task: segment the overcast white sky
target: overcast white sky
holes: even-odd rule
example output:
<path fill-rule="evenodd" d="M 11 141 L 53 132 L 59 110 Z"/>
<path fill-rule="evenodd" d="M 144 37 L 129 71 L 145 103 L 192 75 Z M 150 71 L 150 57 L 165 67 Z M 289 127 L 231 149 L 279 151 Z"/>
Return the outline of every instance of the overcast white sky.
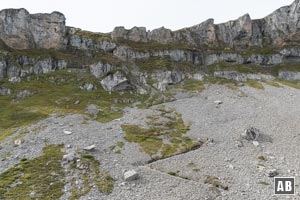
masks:
<path fill-rule="evenodd" d="M 76 27 L 87 30 L 98 32 L 111 32 L 115 26 L 124 26 L 131 29 L 134 26 L 144 26 L 151 30 L 162 26 L 174 30 L 198 24 L 203 21 L 209 18 L 214 18 L 216 23 L 225 22 L 229 20 L 235 19 L 242 15 L 249 13 L 252 19 L 261 18 L 269 14 L 276 9 L 282 6 L 291 4 L 294 0 L 83 0 L 85 1 L 77 0 L 1 0 L 0 9 L 11 8 L 25 8 L 31 13 L 50 13 L 53 11 L 63 12 L 67 19 L 67 25 Z"/>

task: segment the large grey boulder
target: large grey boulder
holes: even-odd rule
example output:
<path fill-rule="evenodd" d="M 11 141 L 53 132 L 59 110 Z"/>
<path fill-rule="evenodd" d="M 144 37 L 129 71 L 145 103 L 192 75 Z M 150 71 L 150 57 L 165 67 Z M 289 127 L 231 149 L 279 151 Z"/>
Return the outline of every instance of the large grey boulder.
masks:
<path fill-rule="evenodd" d="M 123 91 L 132 90 L 133 88 L 133 87 L 130 83 L 130 82 L 122 72 L 118 71 L 113 74 L 111 74 L 104 78 L 101 82 L 102 87 L 107 91 L 111 92 L 114 91 Z"/>
<path fill-rule="evenodd" d="M 133 181 L 137 179 L 138 179 L 139 175 L 137 171 L 133 170 L 128 170 L 130 171 L 125 171 L 123 177 L 124 175 L 124 180 L 127 182 Z"/>

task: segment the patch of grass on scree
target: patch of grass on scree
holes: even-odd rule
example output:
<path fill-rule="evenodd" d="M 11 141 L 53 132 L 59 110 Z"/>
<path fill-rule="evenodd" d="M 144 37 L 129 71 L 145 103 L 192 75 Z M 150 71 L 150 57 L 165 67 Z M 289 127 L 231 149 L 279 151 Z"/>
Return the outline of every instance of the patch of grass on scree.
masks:
<path fill-rule="evenodd" d="M 181 115 L 170 109 L 160 108 L 162 109 L 157 110 L 161 113 L 158 115 L 154 115 L 148 116 L 147 123 L 148 127 L 141 127 L 138 125 L 130 124 L 126 124 L 122 125 L 122 128 L 126 134 L 124 138 L 130 142 L 134 142 L 140 145 L 141 149 L 146 153 L 150 155 L 154 159 L 159 159 L 169 157 L 177 154 L 186 152 L 201 146 L 201 143 L 194 141 L 188 137 L 185 136 L 185 134 L 189 129 L 189 125 L 185 125 Z M 164 142 L 169 141 L 166 143 Z"/>

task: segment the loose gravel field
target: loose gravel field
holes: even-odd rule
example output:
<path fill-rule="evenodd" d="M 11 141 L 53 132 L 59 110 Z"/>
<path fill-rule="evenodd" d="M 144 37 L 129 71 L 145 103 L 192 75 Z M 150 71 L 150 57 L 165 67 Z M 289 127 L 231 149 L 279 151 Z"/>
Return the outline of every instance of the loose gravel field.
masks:
<path fill-rule="evenodd" d="M 186 135 L 194 140 L 204 142 L 200 148 L 164 159 L 156 161 L 151 161 L 151 157 L 142 151 L 138 144 L 127 142 L 124 138 L 125 134 L 121 128 L 121 124 L 145 124 L 145 118 L 154 113 L 157 106 L 148 109 L 126 108 L 123 117 L 108 123 L 102 123 L 90 120 L 81 115 L 52 116 L 33 125 L 19 130 L 0 144 L 0 173 L 19 163 L 21 158 L 34 158 L 41 155 L 43 147 L 50 144 L 64 144 L 66 153 L 79 150 L 91 145 L 95 145 L 95 150 L 90 153 L 100 162 L 101 167 L 109 173 L 115 181 L 113 191 L 109 194 L 102 194 L 94 188 L 80 199 L 127 200 L 180 200 L 223 199 L 300 199 L 300 144 L 300 102 L 300 91 L 286 86 L 278 88 L 266 85 L 264 90 L 260 90 L 246 86 L 240 87 L 236 90 L 232 90 L 224 86 L 216 85 L 210 85 L 205 91 L 188 98 L 183 98 L 164 104 L 165 108 L 172 108 L 182 115 L 184 122 L 192 124 Z M 268 176 L 268 171 L 275 169 L 280 176 L 296 176 L 296 196 L 289 197 L 273 195 L 273 178 Z M 239 137 L 248 127 L 255 127 L 261 131 L 262 137 L 255 146 L 252 142 Z M 135 169 L 139 174 L 139 179 L 126 183 L 123 179 L 124 170 Z M 15 138 L 21 138 L 24 142 L 19 146 L 14 144 Z M 65 195 L 60 199 L 66 199 L 71 189 L 65 186 Z M 73 133 L 65 134 L 66 130 Z M 117 145 L 121 143 L 125 145 Z"/>

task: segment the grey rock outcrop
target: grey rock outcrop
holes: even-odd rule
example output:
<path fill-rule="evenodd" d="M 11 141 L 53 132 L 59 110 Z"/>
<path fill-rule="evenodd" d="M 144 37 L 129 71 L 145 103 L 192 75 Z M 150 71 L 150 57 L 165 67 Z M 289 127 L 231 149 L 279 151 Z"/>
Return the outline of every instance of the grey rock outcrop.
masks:
<path fill-rule="evenodd" d="M 300 7 L 299 0 L 295 0 L 290 6 L 286 6 L 279 9 L 262 19 L 252 20 L 248 13 L 247 14 L 235 20 L 219 24 L 214 24 L 214 20 L 210 19 L 198 25 L 176 31 L 171 31 L 167 29 L 163 28 L 156 29 L 152 31 L 147 32 L 145 28 L 137 27 L 127 30 L 123 27 L 117 27 L 111 34 L 112 38 L 116 38 L 135 41 L 136 42 L 156 41 L 164 44 L 171 43 L 179 43 L 199 47 L 204 44 L 206 45 L 217 44 L 221 47 L 224 45 L 230 47 L 239 47 L 256 46 L 260 47 L 266 44 L 280 46 L 284 45 L 286 39 L 298 38 L 300 36 L 297 32 L 300 27 L 299 23 L 300 13 Z"/>
<path fill-rule="evenodd" d="M 8 79 L 9 82 L 14 83 L 20 83 L 21 82 L 21 78 L 19 77 L 12 77 Z"/>
<path fill-rule="evenodd" d="M 128 30 L 123 27 L 116 27 L 111 34 L 112 39 L 123 39 L 130 40 L 136 42 L 146 42 L 148 41 L 146 28 L 144 27 L 133 27 L 132 29 Z"/>
<path fill-rule="evenodd" d="M 155 29 L 152 31 L 148 33 L 148 39 L 151 41 L 155 41 L 160 43 L 165 44 L 169 43 L 174 42 L 173 35 L 172 31 L 169 29 L 167 29 L 163 27 L 157 29 Z"/>
<path fill-rule="evenodd" d="M 7 65 L 5 61 L 0 61 L 0 79 L 5 78 L 7 75 Z"/>
<path fill-rule="evenodd" d="M 10 62 L 2 61 L 0 63 L 0 79 L 16 77 L 16 78 L 20 77 L 24 77 L 28 75 L 37 74 L 43 74 L 52 72 L 58 70 L 66 69 L 68 64 L 67 61 L 63 60 L 57 60 L 51 57 L 45 58 L 33 58 L 26 56 L 18 56 L 15 61 L 8 61 Z"/>
<path fill-rule="evenodd" d="M 233 47 L 237 40 L 239 45 L 247 45 L 250 40 L 252 33 L 252 22 L 250 16 L 247 14 L 234 21 L 228 21 L 230 22 L 220 24 L 216 26 L 216 34 L 219 40 L 232 47 Z"/>
<path fill-rule="evenodd" d="M 56 48 L 54 49 L 62 48 L 64 43 L 65 29 L 65 19 L 64 15 L 58 12 L 54 12 L 50 14 L 29 14 L 28 10 L 22 9 L 8 9 L 0 11 L 0 38 L 10 47 L 17 49 L 42 48 L 50 49 L 51 48 Z"/>
<path fill-rule="evenodd" d="M 207 55 L 205 58 L 205 65 L 210 65 L 221 62 L 237 63 L 241 64 L 244 63 L 244 59 L 240 54 L 232 53 L 222 53 L 220 54 L 215 54 Z"/>
<path fill-rule="evenodd" d="M 288 57 L 300 57 L 300 49 L 298 48 L 285 48 L 281 50 L 280 53 L 282 55 Z"/>
<path fill-rule="evenodd" d="M 102 87 L 107 91 L 111 92 L 114 91 L 125 91 L 132 90 L 133 88 L 133 87 L 130 83 L 130 82 L 122 72 L 118 71 L 113 74 L 111 74 L 104 78 L 101 82 Z"/>
<path fill-rule="evenodd" d="M 278 77 L 281 79 L 287 80 L 289 81 L 293 81 L 300 80 L 300 72 L 286 71 L 279 71 Z"/>
<path fill-rule="evenodd" d="M 1 87 L 0 85 L 0 95 L 4 96 L 9 95 L 11 94 L 11 90 L 9 88 Z"/>
<path fill-rule="evenodd" d="M 259 74 L 249 73 L 242 73 L 235 71 L 217 71 L 215 72 L 214 73 L 214 77 L 229 79 L 237 81 L 255 80 L 274 80 L 275 78 L 274 76 L 265 74 L 257 73 Z"/>
<path fill-rule="evenodd" d="M 166 71 L 164 72 L 160 72 L 152 73 L 151 76 L 152 79 L 157 81 L 153 86 L 159 90 L 162 91 L 166 91 L 167 87 L 167 85 L 170 85 L 180 83 L 185 78 L 185 74 L 179 71 Z"/>
<path fill-rule="evenodd" d="M 151 53 L 147 52 L 136 51 L 126 46 L 125 46 L 121 45 L 123 46 L 119 46 L 113 51 L 113 55 L 122 60 L 142 59 L 148 59 L 150 58 L 150 54 Z"/>
<path fill-rule="evenodd" d="M 111 52 L 115 49 L 117 45 L 113 42 L 99 39 L 96 39 L 90 38 L 86 36 L 78 35 L 75 30 L 74 32 L 76 32 L 72 34 L 69 40 L 69 43 L 71 47 L 74 47 L 79 49 L 88 50 L 101 50 L 105 52 Z M 70 30 L 69 30 L 69 32 L 73 32 Z M 68 28 L 70 29 L 72 28 Z M 100 36 L 99 37 L 100 39 Z"/>
<path fill-rule="evenodd" d="M 278 54 L 269 55 L 253 54 L 255 55 L 251 55 L 247 60 L 247 63 L 249 63 L 257 65 L 276 65 L 282 63 L 284 58 L 282 55 Z"/>
<path fill-rule="evenodd" d="M 103 62 L 100 62 L 90 65 L 90 70 L 92 74 L 93 75 L 97 78 L 99 78 L 115 69 L 115 66 L 112 65 L 107 63 L 108 64 L 101 63 Z"/>
<path fill-rule="evenodd" d="M 23 90 L 21 91 L 16 94 L 16 98 L 19 100 L 20 100 L 31 97 L 32 96 L 38 92 L 35 91 L 27 90 Z"/>

